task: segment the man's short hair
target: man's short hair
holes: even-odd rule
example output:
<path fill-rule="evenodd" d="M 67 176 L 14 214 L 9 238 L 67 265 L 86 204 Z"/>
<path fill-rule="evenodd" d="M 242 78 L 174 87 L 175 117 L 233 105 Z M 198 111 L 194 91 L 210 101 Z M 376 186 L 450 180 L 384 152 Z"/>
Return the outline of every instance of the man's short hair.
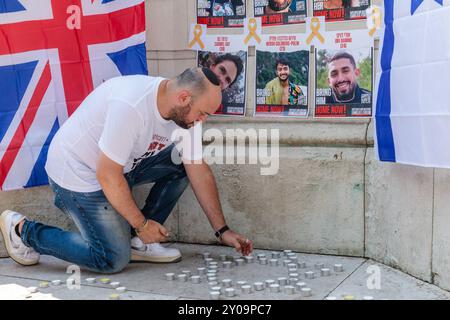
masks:
<path fill-rule="evenodd" d="M 234 84 L 239 76 L 243 70 L 243 64 L 242 60 L 239 56 L 230 54 L 231 53 L 226 53 L 228 54 L 221 55 L 216 58 L 214 62 L 215 66 L 216 65 L 225 61 L 229 61 L 234 63 L 236 67 L 237 70 L 236 77 L 230 84 L 230 86 Z"/>
<path fill-rule="evenodd" d="M 278 67 L 278 65 L 285 65 L 290 67 L 290 63 L 287 59 L 281 58 L 280 58 L 276 60 L 275 65 L 275 69 L 279 68 Z"/>
<path fill-rule="evenodd" d="M 334 61 L 341 59 L 348 59 L 352 65 L 355 70 L 357 68 L 356 63 L 354 57 L 350 54 L 346 52 L 339 52 L 335 54 L 328 60 L 328 65 L 329 65 Z"/>
<path fill-rule="evenodd" d="M 189 90 L 193 97 L 201 96 L 207 89 L 207 85 L 206 80 L 217 86 L 220 84 L 217 78 L 213 72 L 207 72 L 211 70 L 204 68 L 205 69 L 193 67 L 185 70 L 181 74 L 176 77 L 176 85 L 181 88 L 185 88 Z"/>

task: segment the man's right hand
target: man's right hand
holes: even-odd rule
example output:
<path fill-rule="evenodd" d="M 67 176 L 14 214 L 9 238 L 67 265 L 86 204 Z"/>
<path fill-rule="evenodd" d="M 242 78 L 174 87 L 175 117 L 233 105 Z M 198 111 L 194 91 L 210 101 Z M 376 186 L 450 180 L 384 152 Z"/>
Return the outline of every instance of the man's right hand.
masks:
<path fill-rule="evenodd" d="M 139 232 L 138 236 L 143 242 L 145 244 L 165 242 L 169 239 L 168 238 L 169 234 L 165 227 L 153 220 L 148 220 L 147 225 Z"/>

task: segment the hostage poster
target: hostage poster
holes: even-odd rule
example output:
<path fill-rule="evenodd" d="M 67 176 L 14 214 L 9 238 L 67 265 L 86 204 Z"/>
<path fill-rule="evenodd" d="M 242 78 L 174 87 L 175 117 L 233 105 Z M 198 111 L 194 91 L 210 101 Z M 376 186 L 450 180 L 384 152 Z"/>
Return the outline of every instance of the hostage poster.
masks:
<path fill-rule="evenodd" d="M 307 0 L 254 0 L 254 17 L 262 17 L 262 26 L 284 25 L 304 23 L 307 13 Z"/>
<path fill-rule="evenodd" d="M 243 27 L 243 20 L 246 16 L 246 0 L 197 0 L 197 23 L 206 25 L 209 27 L 217 28 L 230 27 Z"/>

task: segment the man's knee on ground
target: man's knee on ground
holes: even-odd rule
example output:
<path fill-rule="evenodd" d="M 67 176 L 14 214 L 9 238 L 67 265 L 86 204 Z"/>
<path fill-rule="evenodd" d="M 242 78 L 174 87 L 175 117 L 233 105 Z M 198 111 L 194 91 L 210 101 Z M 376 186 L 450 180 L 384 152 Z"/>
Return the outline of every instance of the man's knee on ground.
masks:
<path fill-rule="evenodd" d="M 94 271 L 98 273 L 107 274 L 112 274 L 121 272 L 129 263 L 131 255 L 131 251 L 129 250 L 126 252 L 122 252 L 120 255 L 114 254 L 106 257 L 97 255 L 94 256 Z"/>

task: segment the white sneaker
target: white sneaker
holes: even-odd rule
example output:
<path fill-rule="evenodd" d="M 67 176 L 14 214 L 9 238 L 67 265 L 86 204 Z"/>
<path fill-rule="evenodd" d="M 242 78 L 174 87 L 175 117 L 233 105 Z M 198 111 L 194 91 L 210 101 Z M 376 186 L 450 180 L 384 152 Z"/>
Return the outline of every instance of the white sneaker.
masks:
<path fill-rule="evenodd" d="M 131 261 L 139 261 L 159 263 L 166 263 L 177 262 L 181 260 L 181 254 L 179 250 L 174 248 L 167 248 L 158 243 L 144 244 L 140 238 L 134 237 L 131 241 Z"/>
<path fill-rule="evenodd" d="M 26 246 L 22 241 L 20 237 L 16 234 L 15 229 L 16 225 L 22 221 L 26 217 L 21 214 L 10 210 L 5 210 L 0 216 L 0 229 L 2 233 L 6 249 L 9 255 L 13 260 L 22 265 L 27 266 L 34 265 L 39 262 L 40 255 L 32 248 Z"/>

